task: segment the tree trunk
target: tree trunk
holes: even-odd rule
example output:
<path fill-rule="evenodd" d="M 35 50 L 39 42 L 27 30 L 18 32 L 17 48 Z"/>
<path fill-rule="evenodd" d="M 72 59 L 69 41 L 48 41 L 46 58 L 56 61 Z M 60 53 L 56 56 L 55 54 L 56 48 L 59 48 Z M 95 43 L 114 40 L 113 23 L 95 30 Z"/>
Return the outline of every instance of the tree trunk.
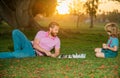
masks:
<path fill-rule="evenodd" d="M 38 23 L 34 20 L 34 17 L 32 13 L 32 8 L 34 4 L 36 1 L 37 0 L 11 0 L 11 1 L 9 0 L 0 0 L 0 16 L 11 26 L 15 28 L 23 27 L 27 28 L 25 27 L 29 28 L 27 27 L 34 27 L 39 26 L 40 27 Z M 7 1 L 11 2 L 12 1 L 14 2 L 14 4 L 11 3 L 11 6 L 13 7 L 11 8 L 7 5 L 10 4 L 10 3 L 7 3 Z M 15 8 L 15 10 L 11 10 L 14 8 Z M 16 2 L 16 6 L 15 4 Z"/>
<path fill-rule="evenodd" d="M 78 13 L 77 17 L 78 15 L 77 22 L 77 29 L 79 27 L 80 15 Z"/>
<path fill-rule="evenodd" d="M 90 28 L 93 28 L 93 24 L 94 26 L 93 21 L 93 15 L 90 15 Z"/>
<path fill-rule="evenodd" d="M 15 16 L 15 12 L 12 11 L 6 4 L 3 0 L 0 0 L 0 15 L 10 26 L 17 27 L 17 24 Z"/>

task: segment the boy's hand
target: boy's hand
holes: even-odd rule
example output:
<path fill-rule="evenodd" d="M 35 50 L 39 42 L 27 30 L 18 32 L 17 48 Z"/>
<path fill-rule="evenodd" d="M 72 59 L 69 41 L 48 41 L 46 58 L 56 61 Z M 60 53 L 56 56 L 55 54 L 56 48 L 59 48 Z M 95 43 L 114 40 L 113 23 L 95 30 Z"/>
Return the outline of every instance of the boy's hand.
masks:
<path fill-rule="evenodd" d="M 107 44 L 103 43 L 103 48 L 106 49 L 107 49 Z"/>

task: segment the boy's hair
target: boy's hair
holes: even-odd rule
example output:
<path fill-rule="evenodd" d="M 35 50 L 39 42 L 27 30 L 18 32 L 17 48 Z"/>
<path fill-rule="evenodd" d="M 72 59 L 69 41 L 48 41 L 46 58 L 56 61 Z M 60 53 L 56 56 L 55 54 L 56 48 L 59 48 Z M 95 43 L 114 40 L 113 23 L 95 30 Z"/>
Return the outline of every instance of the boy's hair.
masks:
<path fill-rule="evenodd" d="M 119 28 L 117 24 L 113 22 L 109 23 L 105 25 L 105 30 L 106 32 L 110 32 L 111 34 L 111 36 L 116 37 L 118 37 L 119 33 Z"/>
<path fill-rule="evenodd" d="M 49 28 L 54 28 L 56 26 L 60 27 L 59 26 L 59 24 L 55 22 L 51 22 L 49 25 Z"/>

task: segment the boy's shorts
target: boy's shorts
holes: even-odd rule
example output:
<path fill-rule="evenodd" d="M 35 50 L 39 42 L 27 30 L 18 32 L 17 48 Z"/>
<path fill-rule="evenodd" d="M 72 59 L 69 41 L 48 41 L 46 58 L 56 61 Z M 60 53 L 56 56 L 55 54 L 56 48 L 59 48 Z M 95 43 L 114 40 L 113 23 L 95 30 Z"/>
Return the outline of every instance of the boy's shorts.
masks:
<path fill-rule="evenodd" d="M 101 52 L 104 53 L 106 59 L 107 58 L 112 58 L 117 56 L 118 54 L 118 52 L 116 51 L 112 51 L 107 49 L 103 49 L 103 47 Z"/>

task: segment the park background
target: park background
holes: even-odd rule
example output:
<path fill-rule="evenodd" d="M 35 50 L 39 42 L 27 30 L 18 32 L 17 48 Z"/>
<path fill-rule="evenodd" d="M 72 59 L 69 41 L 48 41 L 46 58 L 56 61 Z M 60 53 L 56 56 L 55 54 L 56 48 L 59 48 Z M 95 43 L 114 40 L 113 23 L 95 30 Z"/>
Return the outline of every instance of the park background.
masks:
<path fill-rule="evenodd" d="M 11 33 L 13 29 L 19 29 L 27 36 L 29 40 L 33 40 L 36 34 L 39 30 L 47 30 L 48 24 L 52 21 L 58 22 L 60 25 L 60 30 L 58 35 L 61 40 L 61 54 L 68 54 L 66 55 L 78 53 L 79 54 L 83 53 L 87 55 L 85 59 L 62 59 L 46 57 L 35 57 L 31 58 L 13 59 L 0 59 L 0 78 L 119 78 L 120 76 L 120 66 L 119 68 L 120 62 L 120 51 L 118 52 L 118 56 L 115 58 L 109 58 L 105 59 L 101 58 L 96 58 L 95 55 L 94 48 L 98 47 L 102 47 L 102 43 L 103 43 L 107 42 L 108 36 L 104 29 L 105 24 L 111 22 L 116 22 L 120 27 L 120 1 L 118 0 L 1 0 L 0 3 L 0 52 L 7 51 L 13 51 L 12 33 L 11 35 Z"/>

